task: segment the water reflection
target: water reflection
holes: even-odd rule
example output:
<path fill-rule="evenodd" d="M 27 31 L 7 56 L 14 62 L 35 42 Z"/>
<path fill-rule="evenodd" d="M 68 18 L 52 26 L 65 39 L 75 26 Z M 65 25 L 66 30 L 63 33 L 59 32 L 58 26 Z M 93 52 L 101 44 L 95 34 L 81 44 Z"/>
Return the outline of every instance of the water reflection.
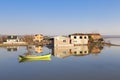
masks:
<path fill-rule="evenodd" d="M 102 52 L 100 51 L 104 48 L 103 47 L 102 45 L 95 45 L 91 44 L 93 45 L 88 45 L 90 46 L 86 45 L 77 46 L 69 47 L 64 46 L 60 47 L 54 47 L 52 50 L 52 55 L 59 58 L 64 58 L 72 56 L 85 56 L 91 54 L 98 54 Z"/>
<path fill-rule="evenodd" d="M 6 48 L 8 52 L 17 51 L 19 47 L 17 46 L 7 46 Z"/>
<path fill-rule="evenodd" d="M 27 53 L 26 51 L 25 55 L 40 55 L 36 53 L 43 53 L 43 48 L 44 47 L 40 46 L 28 45 L 30 46 L 26 46 Z"/>
<path fill-rule="evenodd" d="M 52 49 L 53 48 L 49 46 L 49 48 L 43 47 L 41 45 L 43 52 L 37 53 L 35 51 L 35 46 L 20 46 L 17 50 L 17 52 L 5 52 L 8 50 L 4 47 L 2 47 L 0 48 L 1 52 L 0 56 L 1 72 L 0 79 L 3 80 L 9 80 L 10 78 L 13 80 L 18 80 L 20 79 L 25 80 L 23 79 L 34 80 L 38 79 L 47 80 L 51 79 L 53 80 L 57 79 L 60 80 L 64 79 L 69 80 L 90 80 L 88 79 L 96 80 L 100 80 L 104 79 L 111 80 L 119 80 L 120 78 L 119 73 L 120 75 L 120 56 L 120 47 L 111 46 L 110 48 L 106 46 L 105 47 L 101 45 L 88 45 L 84 46 L 67 47 L 63 47 L 59 48 L 56 47 Z M 50 53 L 55 56 L 52 56 L 49 58 L 53 60 L 49 62 L 49 60 L 45 61 L 37 60 L 31 60 L 33 61 L 32 63 L 30 59 L 22 59 L 20 64 L 17 62 L 19 62 L 18 57 L 19 59 L 19 55 L 25 56 L 32 55 L 30 56 L 35 56 L 36 55 L 41 56 L 45 54 L 47 54 L 52 51 L 54 53 Z M 94 54 L 99 56 L 97 58 L 92 56 L 90 56 Z M 8 54 L 10 53 L 17 53 L 15 54 Z M 60 58 L 65 58 L 66 59 L 58 59 Z M 12 69 L 14 66 L 14 70 Z M 77 55 L 79 57 L 76 57 Z M 55 58 L 58 57 L 60 57 L 59 58 Z M 72 57 L 70 57 L 71 55 Z M 74 55 L 75 57 L 73 57 Z M 47 74 L 47 78 L 46 76 Z"/>
<path fill-rule="evenodd" d="M 52 50 L 51 54 L 56 57 L 61 58 L 66 58 L 72 56 L 84 56 L 92 54 L 98 55 L 97 54 L 101 53 L 101 49 L 102 50 L 104 46 L 99 44 L 92 44 L 90 45 L 86 45 L 76 46 L 68 47 L 64 46 L 60 47 L 48 47 L 50 51 L 51 50 Z M 18 56 L 19 58 L 19 62 L 27 62 L 36 61 L 40 60 L 49 61 L 51 60 L 51 56 L 43 58 L 43 56 L 46 56 L 46 54 L 49 55 L 48 53 L 44 53 L 43 46 L 42 46 L 28 45 L 30 46 L 26 46 L 26 50 L 22 55 Z M 20 48 L 17 46 L 10 46 L 5 48 L 7 48 L 7 51 L 16 51 Z M 27 58 L 30 57 L 32 58 Z"/>
<path fill-rule="evenodd" d="M 34 50 L 35 50 L 36 53 L 42 53 L 43 51 L 43 47 L 41 46 L 35 46 Z"/>
<path fill-rule="evenodd" d="M 51 54 L 45 54 L 47 55 L 39 54 L 37 53 L 42 53 L 43 51 L 43 47 L 41 46 L 28 45 L 30 46 L 26 46 L 26 48 L 27 52 L 22 55 L 19 55 L 19 62 L 27 62 L 40 61 L 40 60 L 45 61 L 50 61 L 51 59 Z"/>

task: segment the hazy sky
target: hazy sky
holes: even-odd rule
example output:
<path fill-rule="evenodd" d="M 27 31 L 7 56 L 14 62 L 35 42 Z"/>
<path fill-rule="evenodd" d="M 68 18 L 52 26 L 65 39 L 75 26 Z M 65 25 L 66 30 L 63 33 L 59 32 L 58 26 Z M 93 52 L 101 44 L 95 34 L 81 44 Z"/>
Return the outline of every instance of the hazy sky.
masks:
<path fill-rule="evenodd" d="M 88 33 L 93 32 L 98 32 L 102 34 L 109 34 L 120 35 L 120 0 L 0 0 L 0 34 L 32 34 L 41 33 L 45 35 L 61 35 L 73 33 L 78 32 Z"/>

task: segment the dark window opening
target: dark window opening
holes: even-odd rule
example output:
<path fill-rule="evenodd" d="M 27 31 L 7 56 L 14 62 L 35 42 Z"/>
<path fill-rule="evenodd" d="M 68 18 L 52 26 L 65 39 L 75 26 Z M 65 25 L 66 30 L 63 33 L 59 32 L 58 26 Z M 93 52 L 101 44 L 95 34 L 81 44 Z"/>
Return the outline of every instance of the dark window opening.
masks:
<path fill-rule="evenodd" d="M 82 36 L 80 36 L 80 39 L 82 39 Z"/>
<path fill-rule="evenodd" d="M 66 42 L 66 40 L 63 40 L 63 42 Z"/>
<path fill-rule="evenodd" d="M 74 36 L 74 40 L 75 39 L 78 37 Z"/>
<path fill-rule="evenodd" d="M 71 39 L 70 41 L 70 45 L 72 43 Z"/>
<path fill-rule="evenodd" d="M 76 52 L 75 50 L 74 54 L 78 53 Z"/>
<path fill-rule="evenodd" d="M 79 52 L 82 53 L 82 51 Z"/>

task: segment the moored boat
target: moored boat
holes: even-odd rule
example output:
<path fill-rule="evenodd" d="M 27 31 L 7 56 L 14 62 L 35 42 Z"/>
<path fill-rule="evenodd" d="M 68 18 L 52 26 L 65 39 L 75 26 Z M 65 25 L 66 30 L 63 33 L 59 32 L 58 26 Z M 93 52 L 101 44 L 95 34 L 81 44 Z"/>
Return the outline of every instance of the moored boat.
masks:
<path fill-rule="evenodd" d="M 38 56 L 28 55 L 30 56 L 25 56 L 19 55 L 19 62 L 28 62 L 41 60 L 50 61 L 51 59 L 51 54 L 47 54 L 47 55 Z"/>

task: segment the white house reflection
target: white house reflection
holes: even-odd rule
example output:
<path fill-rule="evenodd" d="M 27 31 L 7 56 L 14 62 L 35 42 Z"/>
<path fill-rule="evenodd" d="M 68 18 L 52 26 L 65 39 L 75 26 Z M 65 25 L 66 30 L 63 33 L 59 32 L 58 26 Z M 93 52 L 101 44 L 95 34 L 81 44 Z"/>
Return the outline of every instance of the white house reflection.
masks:
<path fill-rule="evenodd" d="M 20 48 L 17 46 L 7 46 L 6 48 L 8 52 L 16 51 Z"/>
<path fill-rule="evenodd" d="M 31 54 L 32 56 L 32 54 L 41 53 L 43 52 L 43 46 L 37 46 L 33 45 L 30 45 L 26 46 L 26 48 L 27 52 L 24 54 L 29 55 Z M 6 46 L 5 49 L 9 52 L 18 51 L 20 46 Z"/>
<path fill-rule="evenodd" d="M 71 56 L 85 56 L 91 54 L 96 54 L 100 53 L 103 48 L 103 46 L 99 46 L 95 45 L 91 46 L 86 45 L 82 45 L 80 46 L 66 47 L 67 46 L 58 47 L 54 47 L 52 50 L 52 54 L 56 57 L 61 58 L 65 58 Z"/>

